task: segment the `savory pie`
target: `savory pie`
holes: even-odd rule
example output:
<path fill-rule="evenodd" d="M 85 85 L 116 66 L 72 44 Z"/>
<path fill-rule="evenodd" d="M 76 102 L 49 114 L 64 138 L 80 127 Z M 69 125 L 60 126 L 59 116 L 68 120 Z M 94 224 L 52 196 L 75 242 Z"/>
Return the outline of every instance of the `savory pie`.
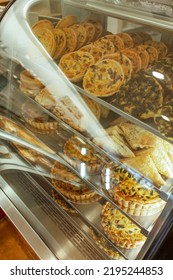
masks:
<path fill-rule="evenodd" d="M 46 28 L 37 28 L 33 30 L 34 34 L 50 55 L 51 56 L 53 57 L 56 50 L 56 42 L 55 37 L 51 30 Z"/>
<path fill-rule="evenodd" d="M 144 47 L 147 52 L 149 56 L 149 65 L 153 64 L 154 62 L 158 60 L 159 56 L 158 50 L 153 46 L 151 45 L 141 45 L 143 49 Z"/>
<path fill-rule="evenodd" d="M 117 92 L 123 83 L 124 81 L 124 72 L 122 66 L 117 61 L 110 59 L 107 59 L 99 61 L 93 65 L 90 66 L 86 72 L 83 79 L 83 86 L 86 91 L 91 94 L 97 96 L 104 97 L 112 95 Z"/>
<path fill-rule="evenodd" d="M 88 52 L 94 57 L 94 63 L 96 63 L 103 55 L 103 48 L 102 50 L 99 46 L 95 46 L 94 44 L 90 44 L 86 45 L 79 49 L 81 50 L 79 51 Z"/>
<path fill-rule="evenodd" d="M 163 101 L 163 88 L 161 85 L 155 78 L 143 73 L 140 73 L 140 75 L 134 75 L 133 78 L 124 85 L 121 88 L 116 94 L 116 98 L 110 102 L 114 105 L 137 118 L 142 119 L 146 119 L 154 117 L 157 113 L 160 106 L 162 105 Z"/>
<path fill-rule="evenodd" d="M 75 31 L 71 28 L 64 28 L 62 29 L 65 35 L 66 39 L 66 47 L 63 53 L 64 54 L 65 54 L 75 51 L 75 50 L 77 47 L 77 36 Z"/>
<path fill-rule="evenodd" d="M 122 33 L 115 34 L 121 38 L 124 44 L 124 48 L 126 49 L 127 48 L 132 48 L 134 45 L 132 37 L 127 33 L 122 32 Z"/>
<path fill-rule="evenodd" d="M 81 24 L 85 22 L 88 22 L 94 25 L 95 27 L 95 33 L 94 40 L 96 40 L 101 37 L 101 36 L 103 32 L 103 26 L 101 22 L 97 20 L 90 19 L 86 19 L 86 20 L 81 23 Z"/>
<path fill-rule="evenodd" d="M 69 15 L 62 17 L 58 22 L 55 27 L 56 28 L 62 29 L 65 28 L 70 27 L 72 25 L 77 23 L 77 17 L 74 15 Z"/>
<path fill-rule="evenodd" d="M 59 59 L 65 50 L 66 48 L 66 36 L 63 30 L 57 28 L 53 28 L 55 29 L 52 29 L 52 33 L 54 34 L 56 43 L 56 49 L 54 55 L 54 57 L 52 57 L 56 60 Z"/>
<path fill-rule="evenodd" d="M 141 59 L 139 54 L 133 49 L 125 49 L 121 51 L 121 53 L 128 57 L 130 60 L 132 64 L 132 72 L 135 73 L 139 71 L 140 69 L 141 71 Z"/>
<path fill-rule="evenodd" d="M 81 48 L 84 44 L 85 45 L 87 38 L 87 33 L 85 27 L 79 24 L 75 24 L 71 26 L 71 30 L 72 29 L 76 32 L 77 38 L 77 43 L 76 50 Z"/>
<path fill-rule="evenodd" d="M 50 20 L 46 19 L 42 19 L 44 20 L 40 20 L 37 22 L 32 26 L 32 30 L 35 31 L 37 29 L 44 28 L 49 29 L 53 29 L 53 24 Z"/>
<path fill-rule="evenodd" d="M 59 66 L 64 73 L 68 78 L 71 81 L 76 82 L 81 81 L 85 73 L 90 65 L 94 64 L 94 57 L 89 53 L 81 51 L 75 51 L 77 52 L 72 52 L 68 54 L 62 56 L 59 63 Z"/>
<path fill-rule="evenodd" d="M 131 35 L 129 36 L 132 38 L 134 47 L 135 47 L 143 43 L 143 39 L 140 34 L 141 33 L 133 32 L 132 32 L 127 34 Z"/>
<path fill-rule="evenodd" d="M 142 46 L 144 45 L 139 45 L 135 47 L 135 50 L 139 55 L 141 59 L 141 68 L 145 70 L 148 68 L 149 62 L 149 55 L 145 48 L 145 47 Z"/>
<path fill-rule="evenodd" d="M 90 22 L 84 22 L 80 24 L 86 29 L 86 44 L 90 43 L 94 40 L 96 32 L 96 28 L 94 24 Z"/>
<path fill-rule="evenodd" d="M 93 43 L 96 47 L 97 46 L 102 49 L 102 53 L 103 55 L 110 54 L 111 54 L 115 52 L 115 48 L 113 43 L 109 40 L 104 38 L 105 37 L 102 37 L 100 38 L 96 41 Z"/>
<path fill-rule="evenodd" d="M 99 199 L 100 198 L 98 194 L 85 183 L 74 173 L 67 167 L 62 164 L 58 162 L 55 162 L 51 170 L 51 175 L 52 179 L 51 180 L 54 187 L 59 191 L 66 197 L 70 199 L 71 201 L 76 202 L 85 202 Z M 52 194 L 55 195 L 56 192 L 52 190 Z"/>
<path fill-rule="evenodd" d="M 100 158 L 99 154 L 88 144 L 83 141 L 83 140 L 76 136 L 71 136 L 66 142 L 64 146 L 64 150 L 65 158 L 70 164 L 76 168 L 81 172 L 84 172 L 89 174 L 93 174 L 100 173 L 102 168 L 104 164 L 104 160 L 103 156 Z"/>
<path fill-rule="evenodd" d="M 142 246 L 146 239 L 147 238 L 143 235 L 142 234 L 140 228 L 137 226 L 118 210 L 111 205 L 111 203 L 107 202 L 103 207 L 101 215 L 101 224 L 105 233 L 112 242 L 117 246 L 128 249 L 133 249 Z"/>
<path fill-rule="evenodd" d="M 114 52 L 119 51 L 123 49 L 124 49 L 124 44 L 123 40 L 119 37 L 121 36 L 117 36 L 116 34 L 109 34 L 111 35 L 107 35 L 102 38 L 107 39 L 111 41 L 114 45 Z"/>
<path fill-rule="evenodd" d="M 168 50 L 166 45 L 162 42 L 160 41 L 161 42 L 157 41 L 156 41 L 151 40 L 147 41 L 143 44 L 148 45 L 150 45 L 156 48 L 158 52 L 159 58 L 164 58 L 166 55 Z"/>

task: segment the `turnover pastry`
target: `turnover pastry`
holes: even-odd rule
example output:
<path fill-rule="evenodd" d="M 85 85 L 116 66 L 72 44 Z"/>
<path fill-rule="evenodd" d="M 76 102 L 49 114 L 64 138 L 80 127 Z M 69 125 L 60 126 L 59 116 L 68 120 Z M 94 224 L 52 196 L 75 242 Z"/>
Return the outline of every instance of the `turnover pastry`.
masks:
<path fill-rule="evenodd" d="M 127 178 L 115 186 L 110 190 L 110 193 L 114 200 L 121 208 L 121 209 L 129 214 L 136 216 L 150 216 L 155 214 L 163 209 L 165 203 L 159 198 L 159 194 L 153 189 L 147 186 L 141 184 L 132 178 Z"/>
<path fill-rule="evenodd" d="M 51 173 L 52 178 L 51 180 L 54 187 L 59 191 L 66 197 L 70 199 L 71 201 L 76 202 L 88 202 L 93 200 L 96 199 L 96 200 L 100 198 L 98 194 L 85 183 L 74 173 L 72 171 L 62 164 L 58 162 L 55 162 L 52 168 Z M 56 192 L 52 190 L 52 195 L 55 197 Z"/>
<path fill-rule="evenodd" d="M 116 245 L 123 248 L 129 249 L 133 249 L 142 246 L 146 239 L 146 237 L 142 235 L 140 228 L 137 226 L 118 210 L 112 206 L 108 201 L 103 207 L 101 214 L 101 224 L 105 233 L 112 242 Z"/>
<path fill-rule="evenodd" d="M 103 161 L 105 161 L 103 157 L 103 155 L 100 159 L 100 155 L 88 144 L 83 141 L 83 140 L 76 136 L 71 136 L 67 141 L 64 146 L 64 152 L 66 160 L 73 166 L 79 170 L 81 172 L 92 174 L 100 173 L 102 168 L 104 164 Z"/>
<path fill-rule="evenodd" d="M 100 61 L 93 65 L 89 67 L 85 75 L 84 74 L 83 85 L 84 89 L 89 93 L 96 96 L 104 97 L 112 95 L 117 92 L 123 83 L 124 81 L 124 74 L 122 66 L 117 61 L 110 59 L 106 59 Z"/>
<path fill-rule="evenodd" d="M 140 76 L 136 75 L 129 81 L 124 85 L 121 88 L 116 94 L 116 99 L 115 99 L 110 103 L 112 103 L 119 108 L 132 115 L 140 119 L 146 119 L 154 117 L 157 113 L 159 108 L 162 104 L 163 100 L 163 88 L 159 82 L 154 78 L 149 75 L 148 75 L 141 73 Z"/>
<path fill-rule="evenodd" d="M 94 64 L 94 60 L 93 56 L 89 53 L 80 51 L 76 51 L 62 56 L 61 60 L 60 58 L 59 66 L 66 76 L 68 77 L 70 81 L 77 82 L 81 81 L 85 73 L 90 65 Z"/>

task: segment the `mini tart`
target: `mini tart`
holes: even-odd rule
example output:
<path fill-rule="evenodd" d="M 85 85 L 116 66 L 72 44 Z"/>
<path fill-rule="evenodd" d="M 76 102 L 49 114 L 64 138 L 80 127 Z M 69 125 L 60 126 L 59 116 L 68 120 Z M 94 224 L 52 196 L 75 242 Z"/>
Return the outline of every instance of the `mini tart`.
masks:
<path fill-rule="evenodd" d="M 116 93 L 124 82 L 124 72 L 122 66 L 117 61 L 110 59 L 106 59 L 100 61 L 93 65 L 89 67 L 83 79 L 83 86 L 86 91 L 91 94 L 97 96 L 103 97 L 110 96 Z"/>
<path fill-rule="evenodd" d="M 54 107 L 56 103 L 56 99 L 54 97 L 49 91 L 46 87 L 44 88 L 43 88 L 35 98 L 35 101 L 39 103 L 40 105 L 49 110 L 53 108 Z"/>
<path fill-rule="evenodd" d="M 64 153 L 67 161 L 73 166 L 79 170 L 81 169 L 81 166 L 86 168 L 87 173 L 90 174 L 95 174 L 100 173 L 103 166 L 103 164 L 102 160 L 98 155 L 94 149 L 88 144 L 86 144 L 83 140 L 76 136 L 71 136 L 67 141 L 64 146 Z"/>
<path fill-rule="evenodd" d="M 84 22 L 80 24 L 86 29 L 86 43 L 89 43 L 93 41 L 95 37 L 96 32 L 96 28 L 93 23 L 89 22 Z"/>
<path fill-rule="evenodd" d="M 56 49 L 53 57 L 55 60 L 60 58 L 64 51 L 65 51 L 66 47 L 66 36 L 64 32 L 63 31 L 63 30 L 56 28 L 57 29 L 52 29 L 52 33 L 54 34 L 56 43 Z"/>
<path fill-rule="evenodd" d="M 54 166 L 52 167 L 51 172 L 52 179 L 51 179 L 53 186 L 65 196 L 74 202 L 82 202 L 91 200 L 94 198 L 98 197 L 97 193 L 88 186 L 87 184 L 83 183 L 81 179 L 75 174 L 62 164 L 58 163 L 60 162 L 55 162 Z M 72 183 L 63 182 L 63 180 L 71 180 L 80 184 L 77 186 Z M 56 181 L 56 178 L 57 174 L 58 176 Z M 62 180 L 57 180 L 60 179 Z"/>
<path fill-rule="evenodd" d="M 155 115 L 154 120 L 155 123 L 157 128 L 161 134 L 172 140 L 173 140 L 173 101 L 170 101 L 165 104 L 159 109 L 158 114 Z"/>
<path fill-rule="evenodd" d="M 149 45 L 141 45 L 147 52 L 149 56 L 149 64 L 153 64 L 154 62 L 158 60 L 159 56 L 158 50 L 154 47 Z"/>
<path fill-rule="evenodd" d="M 160 41 L 161 42 L 150 40 L 148 42 L 147 40 L 144 44 L 152 46 L 156 48 L 158 52 L 159 59 L 164 58 L 166 55 L 168 50 L 166 45 L 162 42 Z"/>
<path fill-rule="evenodd" d="M 139 33 L 135 32 L 131 32 L 133 33 L 129 33 L 130 37 L 132 38 L 134 47 L 139 45 L 143 43 L 143 40 Z"/>
<path fill-rule="evenodd" d="M 93 239 L 100 249 L 102 249 L 111 259 L 118 260 L 124 260 L 124 258 L 120 255 L 118 251 L 117 251 L 108 243 L 104 237 L 95 231 L 96 230 L 91 229 L 91 234 Z"/>
<path fill-rule="evenodd" d="M 102 171 L 101 176 L 102 181 L 108 191 L 109 188 L 109 190 L 113 188 L 115 186 L 127 179 L 134 178 L 132 174 L 127 170 L 119 165 L 113 162 L 111 162 L 104 166 L 104 167 Z"/>
<path fill-rule="evenodd" d="M 82 46 L 86 44 L 87 37 L 87 33 L 85 27 L 79 24 L 74 24 L 76 25 L 72 25 L 71 28 L 76 32 L 77 38 L 77 45 L 76 49 L 78 49 L 82 47 Z"/>
<path fill-rule="evenodd" d="M 97 46 L 102 49 L 102 53 L 103 55 L 110 54 L 114 53 L 115 52 L 115 48 L 113 43 L 109 40 L 108 39 L 104 39 L 104 38 L 105 37 L 101 38 L 94 42 L 94 45 Z"/>
<path fill-rule="evenodd" d="M 70 27 L 72 25 L 77 23 L 77 17 L 74 15 L 66 15 L 68 16 L 64 16 L 62 19 L 61 18 L 55 26 L 55 28 L 59 28 L 60 29 Z"/>
<path fill-rule="evenodd" d="M 96 63 L 103 55 L 103 49 L 102 49 L 99 47 L 92 44 L 88 44 L 90 45 L 82 46 L 84 47 L 80 48 L 80 51 L 87 52 L 89 52 L 94 58 L 94 63 Z"/>
<path fill-rule="evenodd" d="M 111 189 L 111 195 L 116 203 L 121 207 L 121 209 L 130 214 L 136 216 L 150 216 L 155 214 L 163 209 L 165 203 L 160 199 L 158 193 L 154 190 L 150 188 L 144 186 L 138 183 L 133 179 L 126 179 Z"/>
<path fill-rule="evenodd" d="M 63 28 L 63 31 L 66 37 L 66 48 L 63 53 L 64 54 L 66 54 L 72 52 L 76 49 L 77 45 L 77 36 L 75 31 L 71 28 Z"/>
<path fill-rule="evenodd" d="M 147 41 L 152 40 L 152 37 L 149 33 L 145 32 L 141 32 L 141 31 L 138 33 L 142 39 L 142 44 Z"/>
<path fill-rule="evenodd" d="M 130 59 L 126 56 L 120 52 L 115 52 L 117 53 L 111 54 L 105 55 L 105 56 L 101 58 L 101 60 L 108 59 L 112 59 L 118 62 L 119 62 L 122 67 L 124 74 L 124 82 L 125 82 L 131 78 L 132 70 L 133 70 L 132 65 L 132 63 Z"/>
<path fill-rule="evenodd" d="M 132 64 L 132 72 L 135 73 L 139 71 L 140 69 L 141 71 L 141 59 L 138 53 L 133 49 L 125 49 L 121 51 L 121 53 L 128 57 L 130 60 Z"/>
<path fill-rule="evenodd" d="M 94 60 L 93 56 L 89 53 L 80 51 L 76 51 L 65 55 L 60 59 L 59 66 L 64 73 L 68 78 L 70 81 L 77 82 L 81 81 L 85 73 L 90 65 L 94 64 Z"/>
<path fill-rule="evenodd" d="M 148 68 L 149 62 L 149 55 L 145 48 L 146 47 L 141 46 L 143 45 L 139 45 L 135 47 L 135 50 L 139 55 L 141 59 L 141 68 L 145 70 Z"/>
<path fill-rule="evenodd" d="M 142 234 L 140 229 L 118 210 L 112 206 L 108 201 L 103 207 L 101 215 L 101 224 L 103 228 L 105 233 L 112 242 L 117 246 L 127 249 L 133 249 L 139 247 L 143 245 L 146 239 L 146 237 Z"/>
<path fill-rule="evenodd" d="M 37 22 L 32 26 L 32 30 L 35 31 L 37 29 L 44 28 L 49 29 L 53 29 L 53 23 L 50 21 L 46 19 L 42 19 L 44 20 L 40 20 Z"/>
<path fill-rule="evenodd" d="M 103 37 L 103 38 L 111 41 L 114 45 L 114 49 L 115 53 L 116 51 L 120 51 L 120 50 L 124 49 L 124 43 L 122 39 L 120 38 L 121 37 L 114 34 L 109 34 L 111 35 L 107 35 Z"/>
<path fill-rule="evenodd" d="M 96 20 L 90 19 L 88 19 L 83 22 L 81 23 L 87 22 L 92 23 L 95 27 L 95 33 L 94 40 L 96 40 L 101 37 L 101 36 L 103 32 L 103 26 L 101 22 Z"/>
<path fill-rule="evenodd" d="M 160 106 L 162 105 L 163 101 L 163 89 L 160 83 L 154 78 L 149 75 L 148 75 L 141 73 L 140 75 L 136 75 L 121 88 L 116 94 L 116 99 L 114 99 L 111 103 L 121 109 L 137 118 L 142 119 L 146 119 L 154 117 L 157 113 Z"/>
<path fill-rule="evenodd" d="M 37 38 L 47 51 L 50 55 L 51 56 L 53 57 L 56 49 L 56 41 L 54 36 L 51 30 L 50 30 L 46 28 L 38 28 L 34 30 L 34 33 Z"/>
<path fill-rule="evenodd" d="M 59 194 L 54 191 L 52 191 L 52 195 L 53 199 L 55 202 L 55 203 L 59 205 L 62 209 L 71 214 L 75 214 L 76 215 L 78 214 L 76 210 L 71 207 L 71 205 L 66 202 Z"/>
<path fill-rule="evenodd" d="M 121 38 L 124 44 L 124 48 L 126 49 L 127 48 L 132 48 L 134 45 L 133 40 L 129 34 L 127 33 L 123 33 L 125 32 L 121 33 L 115 34 Z"/>
<path fill-rule="evenodd" d="M 33 90 L 31 89 L 41 89 L 45 86 L 39 81 L 41 80 L 39 80 L 28 71 L 27 70 L 23 70 L 20 74 L 20 82 L 21 82 L 23 87 Z"/>
<path fill-rule="evenodd" d="M 25 122 L 31 127 L 36 129 L 40 131 L 45 131 L 56 130 L 60 124 L 57 122 L 41 109 L 40 109 L 38 105 L 29 100 L 27 100 L 22 106 L 22 115 L 23 117 Z"/>

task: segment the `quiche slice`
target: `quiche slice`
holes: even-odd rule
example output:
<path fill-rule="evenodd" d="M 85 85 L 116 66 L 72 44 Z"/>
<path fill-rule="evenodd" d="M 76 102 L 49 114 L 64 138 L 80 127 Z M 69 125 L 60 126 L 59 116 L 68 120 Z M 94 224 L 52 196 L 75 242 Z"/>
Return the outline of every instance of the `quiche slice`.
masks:
<path fill-rule="evenodd" d="M 101 214 L 101 224 L 105 233 L 110 240 L 117 246 L 127 249 L 133 249 L 139 247 L 141 247 L 144 243 L 146 239 L 146 238 L 141 232 L 140 228 L 137 226 L 118 210 L 111 205 L 112 204 L 108 202 L 103 206 Z"/>
<path fill-rule="evenodd" d="M 147 186 L 143 185 L 142 185 L 132 178 L 127 178 L 115 186 L 113 186 L 110 192 L 115 202 L 120 206 L 122 210 L 130 214 L 130 215 L 139 216 L 150 216 L 155 214 L 159 212 L 164 208 L 165 202 L 159 198 L 159 194 L 153 189 Z"/>
<path fill-rule="evenodd" d="M 98 62 L 90 66 L 86 72 L 83 79 L 83 86 L 86 91 L 91 94 L 97 96 L 104 97 L 112 95 L 116 93 L 124 82 L 124 72 L 122 66 L 117 61 L 110 59 L 107 59 L 99 61 Z"/>
<path fill-rule="evenodd" d="M 90 53 L 79 51 L 75 51 L 77 52 L 72 52 L 68 54 L 62 56 L 59 63 L 59 66 L 64 73 L 68 78 L 70 81 L 77 82 L 81 81 L 87 70 L 90 66 L 94 64 L 94 58 Z"/>

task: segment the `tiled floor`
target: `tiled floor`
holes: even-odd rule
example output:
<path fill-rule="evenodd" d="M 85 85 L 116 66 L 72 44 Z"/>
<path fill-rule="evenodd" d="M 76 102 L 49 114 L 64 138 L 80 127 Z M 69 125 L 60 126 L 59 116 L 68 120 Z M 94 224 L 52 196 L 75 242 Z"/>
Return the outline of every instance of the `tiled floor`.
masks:
<path fill-rule="evenodd" d="M 39 259 L 27 243 L 23 238 L 18 231 L 7 217 L 6 216 L 0 219 L 0 260 L 37 260 Z"/>

